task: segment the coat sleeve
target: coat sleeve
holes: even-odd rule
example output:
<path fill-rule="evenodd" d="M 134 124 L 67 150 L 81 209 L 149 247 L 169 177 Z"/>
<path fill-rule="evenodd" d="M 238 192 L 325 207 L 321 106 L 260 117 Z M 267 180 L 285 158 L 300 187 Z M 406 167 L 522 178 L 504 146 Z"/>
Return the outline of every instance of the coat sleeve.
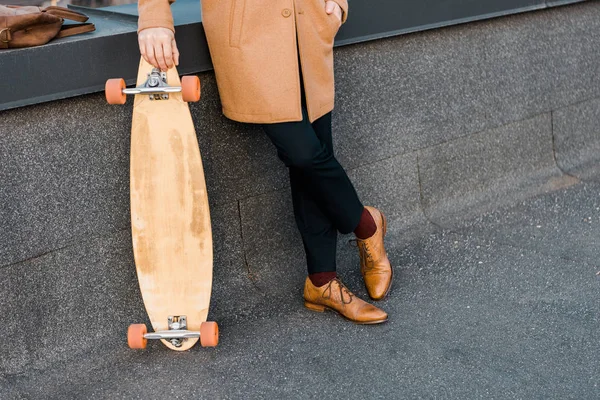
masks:
<path fill-rule="evenodd" d="M 342 25 L 346 21 L 348 13 L 348 1 L 346 0 L 332 0 L 335 2 L 339 5 L 342 10 Z"/>
<path fill-rule="evenodd" d="M 143 29 L 155 27 L 162 27 L 167 28 L 174 32 L 174 24 L 170 6 L 175 0 L 139 0 L 138 5 L 138 12 L 139 16 L 138 23 L 138 33 Z"/>

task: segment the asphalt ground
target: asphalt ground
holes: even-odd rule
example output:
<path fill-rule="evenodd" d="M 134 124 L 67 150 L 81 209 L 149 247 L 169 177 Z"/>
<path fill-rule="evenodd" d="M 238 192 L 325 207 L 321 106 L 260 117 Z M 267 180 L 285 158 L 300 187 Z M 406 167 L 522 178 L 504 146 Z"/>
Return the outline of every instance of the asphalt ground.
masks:
<path fill-rule="evenodd" d="M 282 273 L 281 282 L 294 278 L 298 289 L 284 295 L 257 287 L 241 290 L 233 284 L 227 304 L 214 304 L 210 317 L 221 326 L 220 345 L 212 350 L 197 346 L 184 354 L 170 351 L 157 342 L 151 342 L 145 351 L 128 350 L 123 326 L 121 341 L 101 341 L 89 351 L 39 369 L 0 378 L 0 398 L 106 398 L 143 399 L 164 398 L 403 398 L 460 399 L 473 398 L 524 399 L 592 399 L 600 397 L 599 307 L 600 303 L 600 182 L 588 181 L 480 216 L 451 229 L 428 226 L 401 235 L 393 231 L 386 237 L 388 252 L 395 269 L 395 284 L 388 298 L 377 304 L 390 313 L 389 322 L 375 326 L 357 326 L 332 313 L 314 313 L 303 308 L 299 275 Z M 367 296 L 358 272 L 357 255 L 351 250 L 340 252 L 340 275 L 358 296 Z"/>

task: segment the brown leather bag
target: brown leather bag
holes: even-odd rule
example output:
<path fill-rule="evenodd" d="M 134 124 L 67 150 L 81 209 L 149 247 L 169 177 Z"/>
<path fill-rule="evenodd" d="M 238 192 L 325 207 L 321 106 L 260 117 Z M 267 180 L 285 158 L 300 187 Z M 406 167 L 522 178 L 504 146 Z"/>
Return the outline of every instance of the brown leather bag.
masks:
<path fill-rule="evenodd" d="M 95 31 L 95 26 L 90 23 L 83 23 L 62 26 L 65 19 L 81 22 L 86 22 L 89 18 L 84 14 L 63 7 L 53 6 L 43 8 L 32 6 L 0 6 L 0 49 L 30 47 L 44 44 L 55 38 L 65 37 L 81 33 Z"/>

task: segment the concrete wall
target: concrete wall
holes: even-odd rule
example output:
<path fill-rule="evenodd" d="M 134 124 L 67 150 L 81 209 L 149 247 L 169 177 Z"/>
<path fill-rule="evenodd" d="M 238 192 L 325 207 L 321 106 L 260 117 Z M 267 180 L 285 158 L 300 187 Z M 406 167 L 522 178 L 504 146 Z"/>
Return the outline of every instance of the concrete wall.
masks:
<path fill-rule="evenodd" d="M 600 3 L 587 3 L 337 48 L 335 65 L 337 100 L 333 125 L 337 156 L 349 172 L 364 202 L 383 208 L 390 219 L 390 240 L 405 241 L 407 247 L 427 230 L 468 223 L 469 218 L 496 207 L 595 177 L 600 163 Z M 0 294 L 0 338 L 0 373 L 9 377 L 31 368 L 43 368 L 58 360 L 84 356 L 91 347 L 125 346 L 124 337 L 128 323 L 147 321 L 137 285 L 130 240 L 128 177 L 129 135 L 132 101 L 123 107 L 106 106 L 102 93 L 3 112 L 0 119 Z M 256 313 L 286 297 L 298 297 L 305 270 L 301 243 L 293 221 L 286 170 L 277 158 L 273 147 L 257 126 L 233 122 L 222 116 L 213 72 L 201 74 L 204 99 L 191 106 L 202 152 L 209 191 L 215 242 L 215 273 L 212 317 L 219 320 Z M 340 237 L 340 269 L 344 271 L 356 256 Z"/>

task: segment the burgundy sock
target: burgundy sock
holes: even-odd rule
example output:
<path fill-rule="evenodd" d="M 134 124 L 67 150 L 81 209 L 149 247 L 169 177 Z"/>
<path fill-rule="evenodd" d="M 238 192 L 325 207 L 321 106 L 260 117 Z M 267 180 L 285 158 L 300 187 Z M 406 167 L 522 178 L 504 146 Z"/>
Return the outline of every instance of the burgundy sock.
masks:
<path fill-rule="evenodd" d="M 309 278 L 314 286 L 319 287 L 324 285 L 328 283 L 332 280 L 337 277 L 337 275 L 335 271 L 331 272 L 321 272 L 317 273 L 309 274 Z"/>
<path fill-rule="evenodd" d="M 354 231 L 355 234 L 358 239 L 366 239 L 374 235 L 376 231 L 377 227 L 375 222 L 373 218 L 367 209 L 363 207 L 363 209 L 360 221 L 357 227 Z"/>

